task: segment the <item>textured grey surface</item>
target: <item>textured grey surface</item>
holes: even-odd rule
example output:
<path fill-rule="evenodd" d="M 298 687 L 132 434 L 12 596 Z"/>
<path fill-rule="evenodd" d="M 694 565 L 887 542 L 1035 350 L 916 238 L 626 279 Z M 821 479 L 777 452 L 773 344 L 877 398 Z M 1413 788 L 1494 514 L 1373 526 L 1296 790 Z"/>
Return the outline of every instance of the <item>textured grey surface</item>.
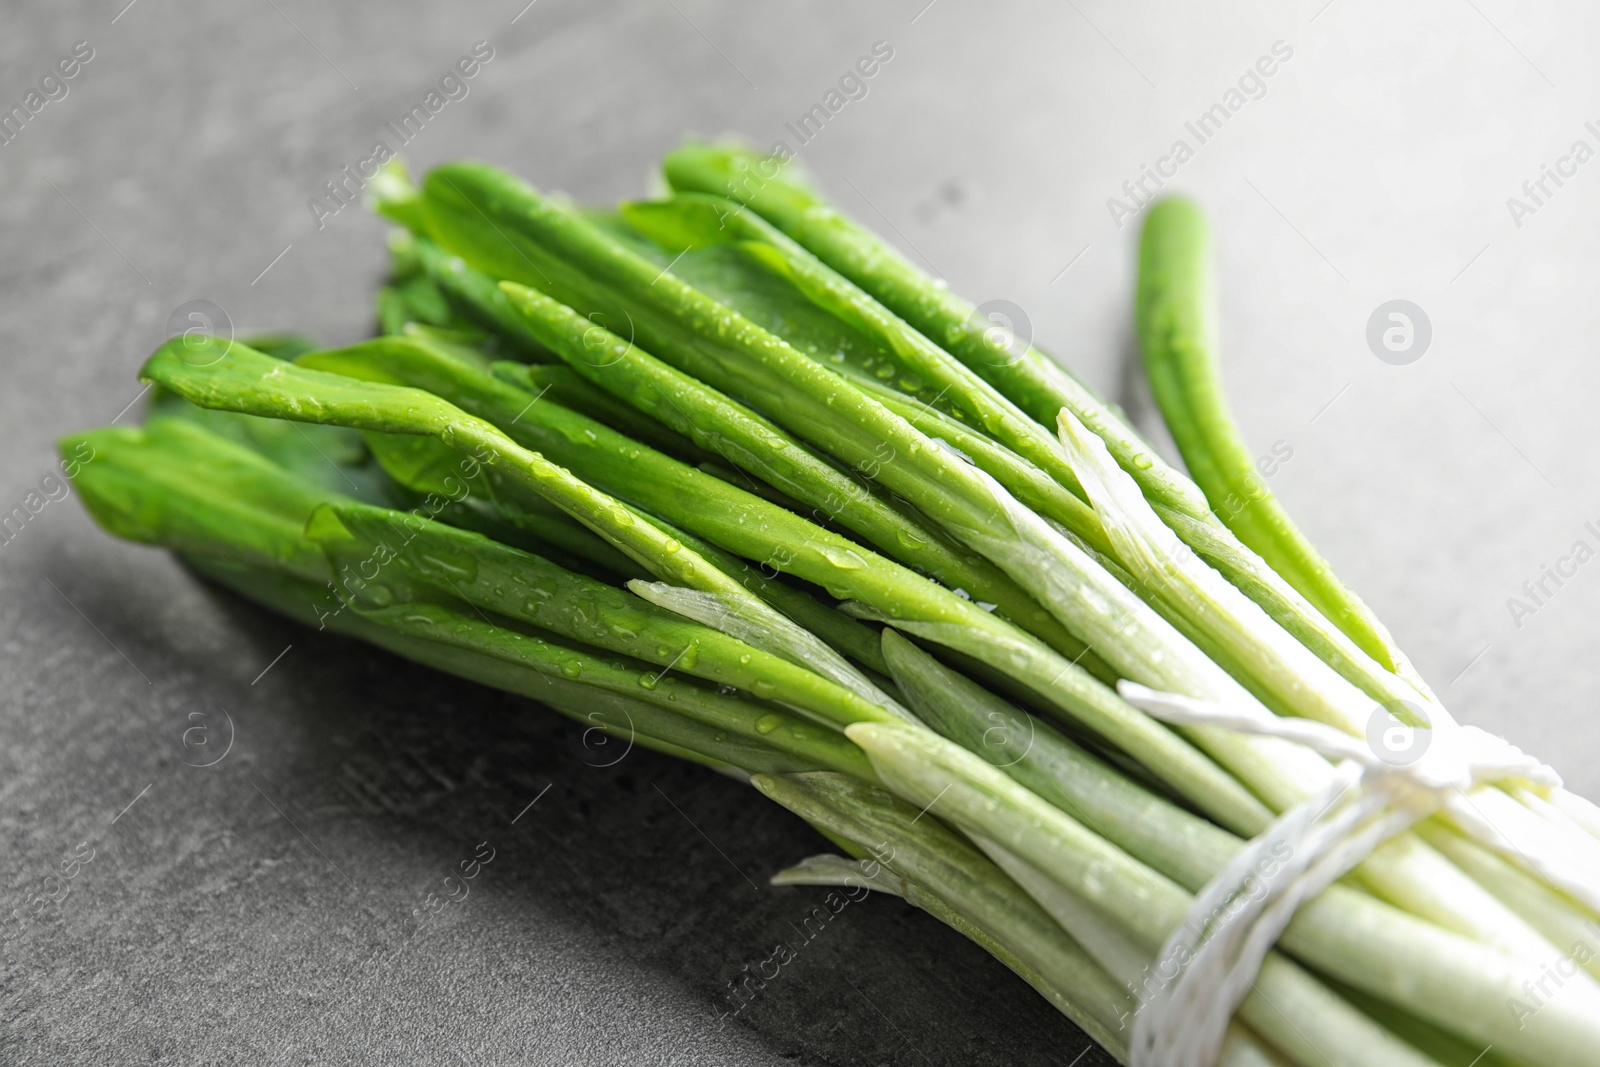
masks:
<path fill-rule="evenodd" d="M 9 5 L 0 21 L 0 103 L 10 106 L 80 39 L 95 57 L 0 155 L 1 511 L 22 503 L 50 469 L 57 435 L 114 418 L 139 392 L 132 376 L 181 302 L 211 299 L 242 329 L 295 326 L 330 342 L 361 337 L 383 261 L 382 227 L 351 207 L 317 229 L 304 201 L 372 144 L 475 40 L 491 40 L 496 57 L 405 151 L 416 166 L 463 154 L 487 158 L 587 200 L 639 194 L 655 158 L 688 131 L 779 138 L 875 40 L 890 41 L 895 57 L 802 153 L 841 202 L 977 300 L 1006 297 L 1027 309 L 1036 336 L 1103 389 L 1137 402 L 1125 375 L 1134 227 L 1116 228 L 1105 204 L 1280 39 L 1294 54 L 1179 172 L 1217 222 L 1229 381 L 1251 441 L 1293 449 L 1272 484 L 1350 582 L 1370 599 L 1461 718 L 1496 729 L 1551 760 L 1581 792 L 1600 793 L 1592 703 L 1600 688 L 1600 564 L 1586 565 L 1516 626 L 1506 601 L 1580 539 L 1600 548 L 1593 434 L 1596 163 L 1588 163 L 1516 227 L 1505 201 L 1589 132 L 1595 14 L 1576 5 L 1307 3 L 1162 4 L 626 2 L 312 4 L 305 0 Z M 821 842 L 734 783 L 636 751 L 608 770 L 585 765 L 563 725 L 527 702 L 453 683 L 360 646 L 310 634 L 201 584 L 162 554 L 109 540 L 65 499 L 48 503 L 0 553 L 0 1061 L 8 1063 L 1072 1063 L 1087 1041 L 972 945 L 893 900 L 851 904 L 737 1019 L 719 1022 L 726 984 L 792 932 L 819 894 L 766 888 L 764 877 Z M 1420 303 L 1434 323 L 1433 347 L 1412 366 L 1379 363 L 1362 337 L 1371 310 L 1396 296 Z M 494 860 L 420 931 L 406 920 L 481 843 Z M 233 747 L 205 769 L 189 727 L 225 741 L 231 716 Z"/>

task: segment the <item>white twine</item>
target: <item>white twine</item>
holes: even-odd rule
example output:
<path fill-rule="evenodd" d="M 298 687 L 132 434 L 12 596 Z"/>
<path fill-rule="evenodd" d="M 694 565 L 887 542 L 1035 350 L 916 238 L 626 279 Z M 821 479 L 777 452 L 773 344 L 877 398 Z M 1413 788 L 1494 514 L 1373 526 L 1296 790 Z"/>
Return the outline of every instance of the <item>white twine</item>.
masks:
<path fill-rule="evenodd" d="M 1184 922 L 1171 933 L 1153 967 L 1134 1020 L 1129 1058 L 1131 1067 L 1214 1067 L 1234 1012 L 1251 991 L 1263 961 L 1303 902 L 1315 897 L 1386 842 L 1435 812 L 1446 811 L 1463 831 L 1502 854 L 1517 859 L 1550 882 L 1593 907 L 1600 904 L 1600 883 L 1584 865 L 1564 855 L 1557 836 L 1517 832 L 1515 841 L 1494 826 L 1466 794 L 1476 787 L 1508 780 L 1550 790 L 1561 786 L 1556 772 L 1503 739 L 1478 728 L 1457 723 L 1442 706 L 1412 707 L 1427 719 L 1410 754 L 1398 757 L 1378 750 L 1380 746 L 1311 720 L 1278 717 L 1262 708 L 1239 712 L 1124 681 L 1117 686 L 1123 698 L 1160 720 L 1183 725 L 1214 726 L 1298 742 L 1339 763 L 1338 772 L 1325 789 L 1283 814 L 1251 842 L 1198 894 Z"/>

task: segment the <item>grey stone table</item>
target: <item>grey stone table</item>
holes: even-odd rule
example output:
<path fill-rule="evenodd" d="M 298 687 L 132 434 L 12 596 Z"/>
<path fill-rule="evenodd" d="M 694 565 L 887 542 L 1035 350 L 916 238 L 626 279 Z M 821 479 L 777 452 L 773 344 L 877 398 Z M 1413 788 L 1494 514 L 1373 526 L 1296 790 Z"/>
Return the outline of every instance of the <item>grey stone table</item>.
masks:
<path fill-rule="evenodd" d="M 166 556 L 102 536 L 53 476 L 52 440 L 71 429 L 139 416 L 135 369 L 185 301 L 210 299 L 242 330 L 293 326 L 335 343 L 362 337 L 384 261 L 381 226 L 358 208 L 314 211 L 307 202 L 385 141 L 419 166 L 461 155 L 483 156 L 578 197 L 604 201 L 648 190 L 651 161 L 685 134 L 733 131 L 794 147 L 841 202 L 972 298 L 1013 301 L 1038 339 L 1147 420 L 1128 341 L 1136 213 L 1159 182 L 1200 196 L 1216 223 L 1229 385 L 1275 487 L 1351 584 L 1368 597 L 1458 713 L 1547 756 L 1582 792 L 1600 793 L 1593 701 L 1600 692 L 1600 515 L 1592 425 L 1600 124 L 1592 125 L 1594 12 L 1576 3 L 1387 6 L 1348 0 L 1204 5 L 897 0 L 893 5 L 686 0 L 316 4 L 306 0 L 9 3 L 0 21 L 0 108 L 24 107 L 0 145 L 1 513 L 25 512 L 0 545 L 0 1055 L 4 1063 L 1109 1063 L 1004 969 L 937 923 L 890 899 L 850 904 L 737 1016 L 725 1018 L 728 985 L 794 933 L 820 894 L 765 886 L 767 875 L 822 845 L 806 828 L 732 782 L 640 752 L 588 754 L 561 722 L 531 703 L 453 682 L 358 645 L 302 630 L 194 579 Z M 1368 318 L 1393 299 L 1412 301 L 1430 325 L 1398 353 L 1367 344 Z M 396 128 L 478 41 L 493 53 L 418 130 Z M 418 931 L 405 920 L 461 861 L 480 859 L 479 876 Z M 891 55 L 867 81 L 840 80 L 877 43 Z"/>

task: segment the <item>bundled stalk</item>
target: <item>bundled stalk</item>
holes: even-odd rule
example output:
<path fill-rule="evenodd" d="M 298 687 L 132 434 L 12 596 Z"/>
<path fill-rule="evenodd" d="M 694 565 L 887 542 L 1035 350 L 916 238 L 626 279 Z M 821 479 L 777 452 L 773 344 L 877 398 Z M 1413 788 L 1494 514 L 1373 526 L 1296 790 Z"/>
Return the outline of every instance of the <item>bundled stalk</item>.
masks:
<path fill-rule="evenodd" d="M 143 367 L 159 388 L 143 427 L 95 429 L 62 442 L 95 448 L 77 483 L 91 514 L 114 534 L 178 551 L 199 573 L 309 624 L 349 634 L 464 678 L 528 695 L 595 728 L 735 775 L 815 826 L 846 854 L 814 856 L 773 875 L 775 884 L 865 885 L 917 904 L 993 953 L 1120 1060 L 1134 1063 L 1575 1066 L 1600 1062 L 1600 818 L 1540 766 L 1459 730 L 1368 609 L 1340 583 L 1250 469 L 1218 387 L 1203 225 L 1190 204 L 1159 205 L 1146 224 L 1137 315 L 1156 398 L 1197 484 L 1156 456 L 1120 415 L 1031 345 L 998 349 L 975 310 L 830 206 L 800 177 L 738 146 L 689 144 L 664 161 L 669 196 L 608 211 L 578 210 L 486 165 L 447 163 L 415 186 L 395 167 L 376 183 L 379 210 L 399 224 L 377 339 L 340 349 L 187 337 L 168 341 Z M 1425 738 L 1468 738 L 1479 747 L 1426 771 L 1470 770 L 1458 793 L 1358 751 L 1375 723 Z M 1234 996 L 1205 1008 L 1185 970 L 1255 927 L 1268 932 L 1221 967 Z M 1347 788 L 1366 800 L 1331 844 L 1313 835 Z M 1185 1029 L 1159 1031 L 1173 997 Z"/>

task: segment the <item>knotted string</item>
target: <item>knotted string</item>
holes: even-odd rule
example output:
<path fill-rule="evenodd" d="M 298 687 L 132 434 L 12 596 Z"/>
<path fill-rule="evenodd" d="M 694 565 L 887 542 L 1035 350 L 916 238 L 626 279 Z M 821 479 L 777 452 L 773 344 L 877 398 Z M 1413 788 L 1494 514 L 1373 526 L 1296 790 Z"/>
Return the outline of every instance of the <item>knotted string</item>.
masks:
<path fill-rule="evenodd" d="M 1275 716 L 1261 707 L 1243 712 L 1122 682 L 1120 695 L 1154 717 L 1175 724 L 1218 727 L 1298 742 L 1339 763 L 1335 777 L 1319 793 L 1284 813 L 1246 846 L 1201 890 L 1184 922 L 1170 934 L 1154 967 L 1134 1023 L 1129 1054 L 1131 1067 L 1214 1067 L 1231 1019 L 1250 991 L 1264 959 L 1299 909 L 1388 841 L 1439 810 L 1447 811 L 1464 832 L 1503 854 L 1512 852 L 1553 884 L 1592 905 L 1600 895 L 1595 882 L 1557 853 L 1553 842 L 1507 838 L 1466 798 L 1470 790 L 1491 783 L 1512 781 L 1540 788 L 1560 787 L 1555 771 L 1490 732 L 1457 723 L 1442 706 L 1430 704 L 1407 752 L 1395 754 L 1379 743 L 1309 720 Z"/>

